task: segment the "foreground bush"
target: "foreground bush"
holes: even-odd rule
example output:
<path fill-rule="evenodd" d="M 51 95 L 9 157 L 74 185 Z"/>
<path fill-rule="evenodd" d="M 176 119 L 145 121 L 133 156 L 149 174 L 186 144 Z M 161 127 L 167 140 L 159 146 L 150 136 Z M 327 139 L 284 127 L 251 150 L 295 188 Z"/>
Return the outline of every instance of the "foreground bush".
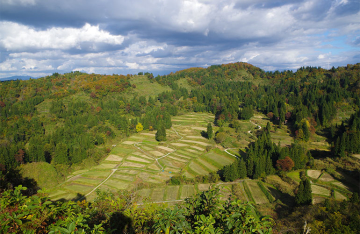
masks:
<path fill-rule="evenodd" d="M 272 233 L 272 220 L 265 218 L 259 219 L 253 216 L 253 207 L 237 200 L 221 201 L 219 189 L 211 189 L 186 199 L 182 204 L 170 209 L 163 206 L 149 203 L 139 206 L 134 202 L 135 195 L 125 191 L 115 194 L 108 192 L 98 192 L 98 196 L 92 204 L 85 201 L 66 201 L 52 202 L 41 190 L 39 194 L 29 197 L 21 194 L 27 188 L 20 186 L 12 190 L 5 191 L 0 197 L 0 233 L 7 233 L 219 233 Z"/>

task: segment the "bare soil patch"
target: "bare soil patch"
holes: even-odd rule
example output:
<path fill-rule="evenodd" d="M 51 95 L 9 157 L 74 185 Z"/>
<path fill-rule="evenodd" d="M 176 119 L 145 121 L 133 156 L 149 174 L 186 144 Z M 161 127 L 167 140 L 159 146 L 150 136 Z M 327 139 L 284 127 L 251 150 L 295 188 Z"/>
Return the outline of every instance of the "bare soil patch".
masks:
<path fill-rule="evenodd" d="M 202 131 L 206 131 L 208 129 L 204 127 L 190 127 L 193 129 Z"/>
<path fill-rule="evenodd" d="M 307 170 L 307 175 L 312 178 L 314 179 L 318 179 L 321 174 L 321 171 L 319 170 Z"/>
<path fill-rule="evenodd" d="M 149 169 L 158 170 L 160 170 L 159 166 L 156 164 L 152 164 L 148 166 Z"/>
<path fill-rule="evenodd" d="M 131 156 L 126 158 L 128 160 L 135 161 L 139 162 L 150 163 L 150 161 L 143 159 L 139 157 L 134 156 Z"/>
<path fill-rule="evenodd" d="M 111 161 L 120 161 L 118 162 L 122 161 L 123 158 L 119 156 L 111 154 L 112 155 L 110 155 L 104 160 Z"/>
<path fill-rule="evenodd" d="M 206 139 L 204 137 L 200 136 L 185 136 L 186 138 L 199 139 Z"/>
<path fill-rule="evenodd" d="M 180 147 L 186 147 L 190 145 L 179 143 L 169 143 L 172 145 Z"/>
<path fill-rule="evenodd" d="M 335 199 L 338 200 L 346 200 L 347 198 L 347 197 L 340 193 L 341 192 L 335 191 Z"/>
<path fill-rule="evenodd" d="M 198 190 L 201 191 L 205 191 L 209 189 L 210 188 L 210 184 L 198 184 Z"/>
<path fill-rule="evenodd" d="M 313 204 L 316 204 L 321 203 L 325 201 L 325 198 L 323 197 L 313 197 Z"/>
<path fill-rule="evenodd" d="M 133 144 L 138 142 L 133 141 L 125 141 L 123 142 L 122 143 L 122 144 L 129 145 L 133 145 Z"/>
<path fill-rule="evenodd" d="M 320 178 L 321 181 L 329 182 L 330 181 L 334 181 L 335 180 L 331 175 L 327 173 L 323 173 L 321 177 Z"/>
<path fill-rule="evenodd" d="M 168 156 L 166 157 L 177 161 L 184 162 L 184 163 L 188 161 L 174 156 Z"/>
<path fill-rule="evenodd" d="M 163 156 L 164 154 L 162 152 L 158 151 L 150 151 L 148 152 L 155 156 Z"/>
<path fill-rule="evenodd" d="M 180 141 L 185 142 L 197 144 L 204 146 L 208 146 L 211 145 L 203 142 L 202 142 L 190 140 L 182 140 Z"/>
<path fill-rule="evenodd" d="M 311 185 L 312 191 L 312 193 L 326 196 L 330 196 L 330 190 L 325 188 L 321 186 L 316 185 L 312 184 L 314 185 Z"/>
<path fill-rule="evenodd" d="M 139 164 L 131 162 L 125 162 L 120 166 L 123 167 L 130 167 L 141 168 L 146 166 L 143 164 Z"/>
<path fill-rule="evenodd" d="M 135 152 L 132 154 L 146 159 L 153 160 L 155 159 L 152 157 L 150 157 L 140 152 Z"/>
<path fill-rule="evenodd" d="M 164 146 L 157 146 L 157 148 L 170 152 L 173 152 L 175 150 Z"/>
<path fill-rule="evenodd" d="M 198 151 L 191 149 L 185 149 L 186 151 L 197 154 L 200 153 Z"/>
<path fill-rule="evenodd" d="M 155 133 L 139 133 L 142 135 L 151 136 L 155 137 Z"/>
<path fill-rule="evenodd" d="M 205 149 L 202 148 L 197 146 L 189 146 L 192 148 L 196 149 L 200 151 L 204 151 Z"/>
<path fill-rule="evenodd" d="M 126 174 L 135 175 L 139 173 L 139 171 L 137 170 L 121 169 L 119 169 L 113 174 Z"/>

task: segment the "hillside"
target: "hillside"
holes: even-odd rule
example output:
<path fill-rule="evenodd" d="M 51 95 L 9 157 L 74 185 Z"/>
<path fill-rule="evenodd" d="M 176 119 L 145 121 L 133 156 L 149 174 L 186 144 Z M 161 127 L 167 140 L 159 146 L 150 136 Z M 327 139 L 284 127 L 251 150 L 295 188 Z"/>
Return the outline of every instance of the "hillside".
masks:
<path fill-rule="evenodd" d="M 32 196 L 39 188 L 48 189 L 48 201 L 83 200 L 91 201 L 94 208 L 109 200 L 120 202 L 127 216 L 136 220 L 137 205 L 148 206 L 146 201 L 174 204 L 187 204 L 189 196 L 197 196 L 216 185 L 219 190 L 215 196 L 224 195 L 217 205 L 226 206 L 224 201 L 238 199 L 251 202 L 255 205 L 247 208 L 247 214 L 258 221 L 265 215 L 272 215 L 278 231 L 289 225 L 295 229 L 303 226 L 303 220 L 290 220 L 296 207 L 312 209 L 308 201 L 299 197 L 309 180 L 311 203 L 320 208 L 325 203 L 335 207 L 340 201 L 352 199 L 346 209 L 352 210 L 356 205 L 356 197 L 359 192 L 358 181 L 360 173 L 360 64 L 326 70 L 315 67 L 302 67 L 298 71 L 268 72 L 246 63 L 235 63 L 204 68 L 191 68 L 155 78 L 151 73 L 135 75 L 99 75 L 74 72 L 35 79 L 0 82 L 0 111 L 1 115 L 0 136 L 0 188 L 2 192 L 21 184 L 30 188 L 23 192 Z M 146 207 L 144 212 L 153 212 L 149 222 L 155 223 L 153 218 L 166 210 Z M 217 216 L 212 224 L 214 228 L 225 228 L 224 220 Z M 111 208 L 111 203 L 104 205 L 108 217 L 120 211 Z M 341 210 L 341 218 L 353 225 L 359 216 L 349 221 L 345 210 Z M 313 230 L 321 230 L 319 222 L 309 222 Z M 231 203 L 231 207 L 238 212 L 245 207 Z M 167 131 L 161 141 L 155 137 L 162 131 Z M 331 224 L 321 221 L 324 230 L 331 228 Z M 65 221 L 57 227 L 66 227 L 74 221 Z M 186 207 L 175 220 L 193 208 Z M 199 219 L 185 228 L 194 228 Z M 106 220 L 106 228 L 110 228 L 112 220 Z M 99 224 L 99 219 L 93 224 L 88 220 L 86 225 Z M 203 211 L 204 218 L 209 218 L 207 211 Z M 329 214 L 337 211 L 328 208 Z M 181 227 L 171 224 L 172 228 Z"/>

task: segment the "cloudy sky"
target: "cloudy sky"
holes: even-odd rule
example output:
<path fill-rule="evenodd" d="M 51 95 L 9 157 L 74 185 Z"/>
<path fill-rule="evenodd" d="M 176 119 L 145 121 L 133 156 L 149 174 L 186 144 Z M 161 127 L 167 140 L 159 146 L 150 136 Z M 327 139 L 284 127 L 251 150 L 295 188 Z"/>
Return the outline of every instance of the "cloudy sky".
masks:
<path fill-rule="evenodd" d="M 130 0 L 0 0 L 0 78 L 17 75 L 44 76 L 56 72 L 63 73 L 78 70 L 90 73 L 109 74 L 132 74 L 141 71 L 148 71 L 157 74 L 165 74 L 186 68 L 197 66 L 206 67 L 210 65 L 241 61 L 250 63 L 266 70 L 296 69 L 302 66 L 320 66 L 324 68 L 342 66 L 360 62 L 360 0 Z"/>

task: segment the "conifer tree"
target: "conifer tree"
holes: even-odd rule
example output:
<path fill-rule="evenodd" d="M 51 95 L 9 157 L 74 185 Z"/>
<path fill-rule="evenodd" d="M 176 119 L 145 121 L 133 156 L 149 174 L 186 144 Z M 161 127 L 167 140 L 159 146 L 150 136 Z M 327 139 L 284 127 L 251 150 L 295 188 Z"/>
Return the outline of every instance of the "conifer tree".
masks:
<path fill-rule="evenodd" d="M 301 181 L 299 186 L 298 189 L 297 193 L 295 197 L 295 203 L 298 205 L 302 205 L 304 200 L 304 181 Z"/>
<path fill-rule="evenodd" d="M 240 179 L 244 179 L 247 175 L 246 165 L 244 160 L 242 159 L 240 160 L 239 161 L 239 167 L 238 165 L 239 171 L 239 177 Z"/>
<path fill-rule="evenodd" d="M 155 139 L 158 141 L 166 141 L 166 131 L 165 127 L 161 122 L 158 127 L 158 129 L 155 135 Z"/>
<path fill-rule="evenodd" d="M 304 182 L 304 193 L 303 197 L 304 201 L 304 204 L 311 204 L 312 202 L 312 193 L 311 184 L 309 179 L 306 179 Z"/>
<path fill-rule="evenodd" d="M 213 131 L 211 123 L 208 123 L 207 128 L 207 135 L 208 139 L 212 139 L 213 135 Z"/>

